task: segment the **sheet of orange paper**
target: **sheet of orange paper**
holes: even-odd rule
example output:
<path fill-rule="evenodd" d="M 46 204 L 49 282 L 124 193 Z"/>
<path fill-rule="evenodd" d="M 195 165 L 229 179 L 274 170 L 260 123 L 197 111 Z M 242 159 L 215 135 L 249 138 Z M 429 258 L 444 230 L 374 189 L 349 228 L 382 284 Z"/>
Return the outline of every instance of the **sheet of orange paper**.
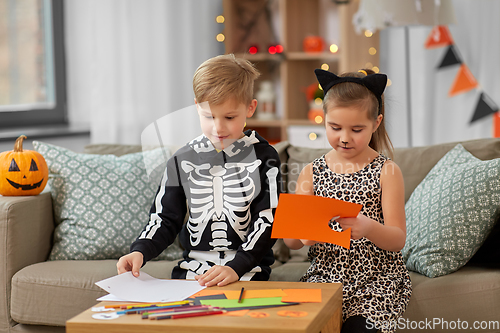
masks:
<path fill-rule="evenodd" d="M 280 196 L 274 219 L 271 238 L 282 238 L 305 239 L 336 244 L 349 249 L 350 245 L 351 230 L 348 229 L 342 232 L 337 232 L 330 229 L 328 225 L 329 220 L 335 216 L 346 217 L 356 217 L 361 209 L 362 205 L 330 198 L 308 195 L 300 195 L 283 193 Z"/>
<path fill-rule="evenodd" d="M 204 289 L 196 293 L 189 297 L 192 298 L 206 296 L 221 295 L 225 293 L 221 290 L 214 290 L 208 289 Z"/>
<path fill-rule="evenodd" d="M 281 289 L 267 289 L 263 290 L 244 290 L 243 298 L 245 299 L 254 298 L 260 298 L 279 297 L 286 296 L 286 293 Z M 239 299 L 240 294 L 240 290 L 235 291 L 231 290 L 225 290 L 224 293 L 225 294 L 227 299 Z"/>
<path fill-rule="evenodd" d="M 282 302 L 295 302 L 304 303 L 308 302 L 315 303 L 320 303 L 322 300 L 321 293 L 321 289 L 283 289 L 287 296 L 282 297 Z"/>

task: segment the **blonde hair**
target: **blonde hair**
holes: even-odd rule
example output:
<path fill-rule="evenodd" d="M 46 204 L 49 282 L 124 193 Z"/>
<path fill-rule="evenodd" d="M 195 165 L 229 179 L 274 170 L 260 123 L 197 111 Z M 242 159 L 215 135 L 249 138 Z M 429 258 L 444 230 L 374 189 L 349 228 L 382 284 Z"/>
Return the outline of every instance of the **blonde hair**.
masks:
<path fill-rule="evenodd" d="M 230 99 L 234 99 L 237 102 L 249 105 L 253 98 L 254 81 L 261 75 L 254 65 L 247 60 L 235 57 L 232 53 L 226 55 L 222 55 L 209 59 L 200 65 L 196 71 L 193 78 L 193 89 L 196 100 L 199 103 L 208 101 L 210 104 L 219 105 Z"/>
<path fill-rule="evenodd" d="M 391 141 L 385 128 L 385 109 L 384 96 L 382 93 L 381 100 L 382 102 L 380 106 L 376 96 L 367 88 L 360 84 L 351 82 L 344 82 L 335 85 L 329 89 L 324 99 L 323 108 L 325 113 L 332 107 L 347 107 L 356 105 L 367 109 L 369 118 L 375 121 L 380 113 L 383 117 L 378 129 L 374 132 L 370 141 L 369 146 L 376 151 L 383 154 L 392 159 L 393 157 L 393 146 Z M 356 77 L 361 78 L 367 75 L 374 74 L 372 70 L 368 69 L 364 69 L 354 73 L 344 73 L 339 77 Z"/>

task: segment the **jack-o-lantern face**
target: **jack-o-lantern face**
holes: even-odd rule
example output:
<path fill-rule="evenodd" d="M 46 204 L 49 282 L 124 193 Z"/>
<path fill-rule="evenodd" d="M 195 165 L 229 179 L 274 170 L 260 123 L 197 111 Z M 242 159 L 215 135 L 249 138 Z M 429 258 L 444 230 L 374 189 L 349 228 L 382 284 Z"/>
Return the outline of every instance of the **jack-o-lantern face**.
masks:
<path fill-rule="evenodd" d="M 17 139 L 14 147 L 14 151 L 5 152 L 0 154 L 0 194 L 6 196 L 37 195 L 44 189 L 48 179 L 48 168 L 42 155 L 35 151 L 27 150 L 22 150 L 22 141 L 27 137 L 23 135 Z"/>

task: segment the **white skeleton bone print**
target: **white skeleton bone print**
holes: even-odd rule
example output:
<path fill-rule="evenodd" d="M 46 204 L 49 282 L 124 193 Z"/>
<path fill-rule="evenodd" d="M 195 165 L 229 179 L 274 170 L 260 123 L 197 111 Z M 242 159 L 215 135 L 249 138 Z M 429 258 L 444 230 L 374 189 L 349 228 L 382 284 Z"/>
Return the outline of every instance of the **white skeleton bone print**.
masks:
<path fill-rule="evenodd" d="M 227 226 L 230 225 L 242 241 L 246 241 L 247 231 L 251 219 L 249 206 L 252 200 L 260 191 L 260 182 L 253 179 L 252 175 L 262 162 L 258 159 L 249 163 L 242 162 L 230 163 L 225 163 L 224 166 L 205 164 L 197 165 L 188 161 L 181 161 L 181 168 L 187 174 L 190 185 L 190 208 L 191 214 L 186 226 L 189 232 L 191 245 L 196 246 L 198 245 L 210 220 L 211 222 L 212 241 L 208 243 L 215 251 L 227 251 L 231 243 L 227 238 Z"/>
<path fill-rule="evenodd" d="M 138 251 L 144 254 L 144 261 L 151 260 L 172 243 L 177 232 L 179 241 L 184 249 L 183 258 L 172 271 L 172 278 L 194 279 L 196 275 L 202 274 L 215 265 L 231 267 L 238 275 L 240 280 L 267 280 L 271 270 L 269 266 L 274 260 L 271 249 L 274 242 L 270 237 L 272 225 L 280 191 L 279 157 L 275 149 L 254 131 L 248 130 L 243 137 L 221 151 L 217 151 L 208 138 L 203 135 L 196 138 L 180 149 L 167 161 L 167 165 L 150 213 L 150 219 L 141 234 L 131 247 L 131 251 Z M 184 224 L 186 208 L 189 213 L 189 220 Z"/>

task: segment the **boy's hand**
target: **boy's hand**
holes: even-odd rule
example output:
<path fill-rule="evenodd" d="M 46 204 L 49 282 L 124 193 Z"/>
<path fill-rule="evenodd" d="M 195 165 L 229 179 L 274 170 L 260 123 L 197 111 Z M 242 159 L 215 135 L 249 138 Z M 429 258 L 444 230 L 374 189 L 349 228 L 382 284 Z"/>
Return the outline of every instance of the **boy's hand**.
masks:
<path fill-rule="evenodd" d="M 207 286 L 207 287 L 216 285 L 219 286 L 223 286 L 239 280 L 239 278 L 237 274 L 231 267 L 227 266 L 223 266 L 215 265 L 208 270 L 203 274 L 195 276 L 195 278 L 201 286 Z"/>
<path fill-rule="evenodd" d="M 133 252 L 129 254 L 121 257 L 118 262 L 117 264 L 117 268 L 118 274 L 121 274 L 126 272 L 131 271 L 134 276 L 137 277 L 139 276 L 139 271 L 143 263 L 143 254 L 139 252 Z"/>

